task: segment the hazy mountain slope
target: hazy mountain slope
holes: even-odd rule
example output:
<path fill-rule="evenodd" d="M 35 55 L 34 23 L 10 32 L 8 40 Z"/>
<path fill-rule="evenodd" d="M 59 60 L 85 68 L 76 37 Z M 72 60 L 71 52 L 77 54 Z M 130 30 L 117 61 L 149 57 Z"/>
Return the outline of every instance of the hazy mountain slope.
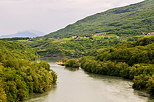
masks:
<path fill-rule="evenodd" d="M 128 34 L 133 35 L 142 34 L 142 32 L 150 32 L 154 31 L 154 0 L 145 0 L 145 1 L 127 6 L 113 9 L 100 13 L 90 16 L 78 21 L 77 22 L 57 31 L 44 36 L 45 38 L 49 38 L 53 37 L 54 38 L 61 38 L 70 37 L 76 35 L 83 36 L 91 34 L 100 33 L 110 33 L 119 35 Z"/>
<path fill-rule="evenodd" d="M 32 37 L 43 36 L 45 34 L 43 32 L 35 31 L 31 30 L 33 31 L 26 31 L 18 32 L 14 34 L 4 35 L 0 36 L 0 38 L 7 38 L 20 37 Z"/>

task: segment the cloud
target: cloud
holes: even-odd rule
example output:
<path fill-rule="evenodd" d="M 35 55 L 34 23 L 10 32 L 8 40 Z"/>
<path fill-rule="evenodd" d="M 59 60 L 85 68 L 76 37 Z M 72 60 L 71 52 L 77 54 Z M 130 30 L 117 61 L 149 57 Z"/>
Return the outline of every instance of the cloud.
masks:
<path fill-rule="evenodd" d="M 142 1 L 144 0 L 129 0 L 125 1 L 119 0 L 0 0 L 0 10 L 1 14 L 0 19 L 0 34 L 6 34 L 15 33 L 15 32 L 29 29 L 33 29 L 41 31 L 48 33 L 59 29 L 66 26 L 67 25 L 85 17 L 111 8 L 122 6 Z"/>

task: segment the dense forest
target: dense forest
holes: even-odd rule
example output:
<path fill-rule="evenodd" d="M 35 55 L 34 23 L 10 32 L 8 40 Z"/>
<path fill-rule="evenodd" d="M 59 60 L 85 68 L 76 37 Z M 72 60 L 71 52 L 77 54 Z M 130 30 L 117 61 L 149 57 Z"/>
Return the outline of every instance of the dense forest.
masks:
<path fill-rule="evenodd" d="M 74 67 L 75 67 L 80 64 L 81 68 L 88 72 L 98 74 L 114 76 L 122 77 L 126 79 L 130 79 L 133 80 L 134 84 L 133 83 L 133 88 L 140 90 L 145 90 L 152 96 L 154 96 L 154 36 L 149 36 L 151 37 L 145 37 L 140 39 L 136 41 L 130 42 L 126 42 L 122 44 L 115 47 L 109 47 L 104 49 L 98 53 L 97 52 L 97 56 L 88 56 L 82 57 L 78 59 L 73 59 L 63 60 L 65 64 L 65 66 Z"/>
<path fill-rule="evenodd" d="M 28 96 L 32 93 L 41 93 L 45 91 L 47 91 L 47 89 L 53 86 L 56 82 L 57 77 L 56 73 L 52 70 L 50 69 L 50 65 L 47 63 L 42 61 L 38 63 L 33 60 L 37 59 L 39 57 L 35 52 L 28 48 L 16 42 L 2 41 L 0 40 L 0 84 L 0 102 L 17 102 L 22 101 L 28 98 Z"/>
<path fill-rule="evenodd" d="M 153 32 L 154 30 L 154 0 L 145 0 L 145 1 L 127 6 L 118 8 L 111 9 L 104 12 L 93 15 L 85 18 L 76 22 L 76 23 L 68 25 L 68 26 L 55 32 L 54 32 L 42 37 L 43 38 L 63 38 L 75 36 L 87 36 L 93 34 L 97 34 L 101 33 L 106 34 L 115 34 L 119 36 L 128 35 L 140 35 L 144 33 Z"/>
<path fill-rule="evenodd" d="M 31 93 L 42 93 L 46 91 L 50 88 L 56 83 L 57 77 L 56 73 L 50 69 L 50 65 L 44 61 L 36 62 L 35 60 L 39 58 L 39 55 L 43 57 L 67 57 L 72 58 L 62 60 L 63 64 L 67 67 L 81 68 L 86 71 L 92 73 L 104 75 L 114 76 L 121 77 L 134 81 L 133 88 L 139 90 L 146 90 L 153 98 L 154 94 L 154 36 L 145 35 L 150 32 L 154 32 L 154 0 L 145 0 L 145 1 L 127 6 L 113 9 L 87 17 L 77 22 L 55 32 L 49 34 L 42 37 L 32 38 L 10 38 L 0 39 L 0 94 L 0 102 L 17 102 L 22 101 L 28 98 Z"/>
<path fill-rule="evenodd" d="M 38 54 L 42 56 L 51 57 L 63 56 L 76 57 L 88 56 L 89 55 L 94 56 L 100 51 L 104 48 L 106 48 L 110 46 L 115 46 L 121 43 L 128 41 L 133 41 L 143 36 L 126 37 L 120 37 L 110 34 L 112 35 L 105 35 L 95 36 L 75 38 L 71 38 L 53 39 L 48 39 L 44 40 L 40 39 L 34 39 L 30 41 L 22 41 L 24 40 L 18 41 L 21 43 L 37 51 Z"/>

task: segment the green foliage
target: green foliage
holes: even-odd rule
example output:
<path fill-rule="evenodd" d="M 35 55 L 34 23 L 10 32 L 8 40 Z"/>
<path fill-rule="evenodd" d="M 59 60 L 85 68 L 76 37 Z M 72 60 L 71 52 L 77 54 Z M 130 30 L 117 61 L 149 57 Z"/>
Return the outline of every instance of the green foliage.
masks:
<path fill-rule="evenodd" d="M 6 94 L 4 89 L 4 85 L 1 79 L 0 80 L 0 102 L 7 102 Z"/>
<path fill-rule="evenodd" d="M 32 50 L 23 46 L 23 45 L 16 42 L 12 42 L 4 41 L 0 40 L 0 49 L 1 47 L 0 52 L 0 61 L 3 60 L 3 61 L 7 61 L 7 59 L 13 59 L 8 61 L 11 61 L 16 58 L 24 59 L 29 60 L 34 60 L 38 58 L 39 56 Z M 8 64 L 14 63 L 12 62 L 8 62 Z"/>
<path fill-rule="evenodd" d="M 38 58 L 38 55 L 33 51 L 16 42 L 0 41 L 0 48 L 1 46 L 0 53 L 0 97 L 0 101 L 5 102 L 15 102 L 22 101 L 26 99 L 30 93 L 41 93 L 45 91 L 49 88 L 55 83 L 56 83 L 57 77 L 56 73 L 52 70 L 50 70 L 50 65 L 47 63 L 42 61 L 39 63 L 35 62 L 31 62 L 31 60 Z"/>
<path fill-rule="evenodd" d="M 76 22 L 76 23 L 68 25 L 68 26 L 55 32 L 49 34 L 41 38 L 64 38 L 74 36 L 87 36 L 91 34 L 104 33 L 111 34 L 115 34 L 120 36 L 125 35 L 140 35 L 144 32 L 145 33 L 154 31 L 154 1 L 152 0 L 145 0 L 145 1 L 127 6 L 118 8 L 111 9 L 104 12 L 98 13 L 94 15 L 90 16 Z"/>
<path fill-rule="evenodd" d="M 81 68 L 82 68 L 86 71 L 97 74 L 107 75 L 114 76 L 121 76 L 122 72 L 122 70 L 126 69 L 128 66 L 129 65 L 123 62 L 115 63 L 116 62 L 106 61 L 102 62 L 95 60 L 88 59 L 84 60 L 86 59 L 80 59 L 82 60 L 81 63 Z"/>
<path fill-rule="evenodd" d="M 40 67 L 44 68 L 49 71 L 50 71 L 50 65 L 47 63 L 43 61 L 41 61 L 40 64 L 41 66 Z"/>
<path fill-rule="evenodd" d="M 124 43 L 121 45 L 115 47 L 111 47 L 104 49 L 99 52 L 97 56 L 93 57 L 84 57 L 80 58 L 79 62 L 81 63 L 81 68 L 88 72 L 105 75 L 115 76 L 122 77 L 124 78 L 133 80 L 134 84 L 133 83 L 133 88 L 140 90 L 145 90 L 153 96 L 154 94 L 154 48 L 154 37 L 152 36 L 148 37 L 142 38 L 134 42 L 129 43 L 131 42 Z"/>
<path fill-rule="evenodd" d="M 79 63 L 77 59 L 68 59 L 65 63 L 65 65 L 66 67 L 79 68 Z"/>
<path fill-rule="evenodd" d="M 154 73 L 153 75 L 149 75 L 141 74 L 137 76 L 136 75 L 133 81 L 134 82 L 133 87 L 136 89 L 140 89 L 138 90 L 145 89 L 146 89 L 148 93 L 150 93 L 151 96 L 154 96 Z"/>
<path fill-rule="evenodd" d="M 124 42 L 127 39 L 120 39 L 116 37 L 118 36 L 112 35 L 104 35 L 100 36 L 96 36 L 83 38 L 77 39 L 73 38 L 55 39 L 42 40 L 28 41 L 20 41 L 20 42 L 37 51 L 39 55 L 44 56 L 65 56 L 76 57 L 80 57 L 84 56 L 91 55 L 95 56 L 97 53 L 98 49 L 107 48 L 105 47 L 111 46 L 115 46 L 120 43 Z"/>
<path fill-rule="evenodd" d="M 109 48 L 105 49 L 104 50 L 100 52 L 96 58 L 97 59 L 101 61 L 108 60 L 114 61 L 117 62 L 125 62 L 130 65 L 136 64 L 139 63 L 149 63 L 154 64 L 153 62 L 154 54 L 154 37 L 145 37 L 140 40 L 136 41 L 137 42 L 124 44 L 122 46 Z"/>

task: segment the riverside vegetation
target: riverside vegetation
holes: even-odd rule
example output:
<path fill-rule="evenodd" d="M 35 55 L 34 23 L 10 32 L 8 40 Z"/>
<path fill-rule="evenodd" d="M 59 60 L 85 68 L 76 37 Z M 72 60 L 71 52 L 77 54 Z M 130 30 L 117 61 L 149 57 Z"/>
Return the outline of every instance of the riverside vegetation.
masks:
<path fill-rule="evenodd" d="M 115 47 L 111 47 L 103 49 L 102 51 L 97 54 L 97 56 L 88 56 L 82 57 L 78 59 L 73 59 L 63 60 L 66 65 L 71 65 L 68 67 L 74 67 L 74 65 L 78 65 L 78 63 L 80 63 L 80 67 L 86 71 L 92 73 L 106 75 L 122 77 L 126 79 L 128 79 L 133 80 L 134 84 L 133 83 L 133 88 L 139 90 L 146 90 L 153 98 L 154 94 L 154 36 L 150 36 L 152 37 L 145 37 L 133 42 L 130 42 L 124 43 L 121 45 Z"/>
<path fill-rule="evenodd" d="M 150 32 L 154 32 L 154 0 L 145 0 L 141 2 L 123 7 L 111 9 L 104 12 L 93 15 L 85 18 L 67 26 L 64 28 L 57 31 L 41 37 L 41 39 L 48 39 L 57 38 L 69 39 L 68 41 L 61 40 L 57 45 L 54 50 L 56 50 L 72 57 L 82 57 L 76 60 L 71 59 L 66 60 L 66 66 L 70 66 L 75 67 L 80 63 L 81 68 L 88 72 L 99 74 L 115 76 L 123 77 L 124 78 L 133 80 L 134 84 L 133 83 L 133 88 L 140 90 L 145 90 L 152 96 L 154 96 L 154 37 L 152 36 L 145 37 L 143 36 L 136 37 L 132 37 L 133 36 L 146 34 Z M 45 44 L 37 44 L 36 47 L 41 50 L 46 52 L 53 53 L 51 49 L 49 49 L 56 45 L 52 44 L 51 43 L 52 47 L 47 47 L 51 44 L 43 43 Z M 99 36 L 100 40 L 90 36 L 96 34 L 105 35 L 109 36 L 111 34 L 115 34 L 118 38 L 108 39 L 103 39 Z M 88 37 L 86 38 L 69 40 L 72 36 L 75 36 Z M 128 36 L 131 36 L 129 39 Z M 45 47 L 42 46 L 47 46 Z"/>
<path fill-rule="evenodd" d="M 0 41 L 0 94 L 1 92 L 0 101 L 4 102 L 8 101 L 10 102 L 21 101 L 27 98 L 30 93 L 41 93 L 47 90 L 52 84 L 56 82 L 56 75 L 53 71 L 49 69 L 49 65 L 45 62 L 36 63 L 31 61 L 38 57 L 35 52 L 23 46 L 24 45 L 36 51 L 39 55 L 47 57 L 67 56 L 79 59 L 71 59 L 65 60 L 65 66 L 70 67 L 80 67 L 86 71 L 92 73 L 98 74 L 116 76 L 121 77 L 132 80 L 134 81 L 133 88 L 140 90 L 145 90 L 152 96 L 154 96 L 154 36 L 149 36 L 141 35 L 142 33 L 146 34 L 150 32 L 154 32 L 154 0 L 145 0 L 145 1 L 127 6 L 113 9 L 100 13 L 87 17 L 84 19 L 80 20 L 73 24 L 69 25 L 63 29 L 57 31 L 41 37 L 31 39 L 27 38 L 23 38 L 5 39 L 11 41 L 18 40 L 18 43 L 14 42 Z M 93 36 L 98 35 L 100 36 Z"/>
<path fill-rule="evenodd" d="M 1 41 L 0 39 L 0 42 L 0 86 L 0 102 L 17 102 L 22 101 L 28 98 L 28 96 L 32 93 L 41 93 L 45 91 L 47 91 L 47 89 L 53 86 L 56 82 L 57 77 L 56 73 L 52 70 L 50 69 L 50 65 L 47 63 L 42 61 L 38 63 L 33 61 L 39 56 L 35 53 L 35 52 L 28 48 L 27 48 L 20 44 L 16 42 Z"/>
<path fill-rule="evenodd" d="M 37 51 L 38 54 L 42 56 L 48 57 L 59 56 L 63 56 L 78 57 L 90 55 L 96 55 L 97 49 L 104 48 L 110 46 L 114 46 L 127 40 L 125 39 L 120 39 L 115 35 L 102 35 L 100 36 L 94 36 L 83 38 L 78 39 L 74 38 L 70 38 L 54 39 L 34 39 L 31 41 L 22 41 L 24 40 L 18 41 L 21 43 Z"/>
<path fill-rule="evenodd" d="M 20 41 L 20 42 L 24 43 L 28 46 L 38 50 L 40 54 L 46 52 L 49 54 L 53 55 L 56 53 L 58 55 L 62 54 L 61 51 L 66 56 L 79 58 L 77 59 L 66 59 L 62 60 L 63 64 L 67 67 L 71 67 L 78 68 L 79 66 L 86 71 L 89 72 L 97 74 L 108 75 L 113 76 L 124 77 L 122 78 L 133 80 L 134 84 L 133 83 L 133 88 L 140 90 L 146 90 L 152 97 L 154 94 L 154 48 L 154 36 L 152 35 L 139 36 L 127 37 L 123 37 L 117 38 L 117 36 L 113 35 L 102 35 L 100 36 L 93 36 L 84 38 L 76 39 L 72 38 L 52 39 L 43 40 L 25 41 Z M 86 50 L 92 53 L 86 53 L 85 55 Z M 76 54 L 72 54 L 73 51 Z"/>

